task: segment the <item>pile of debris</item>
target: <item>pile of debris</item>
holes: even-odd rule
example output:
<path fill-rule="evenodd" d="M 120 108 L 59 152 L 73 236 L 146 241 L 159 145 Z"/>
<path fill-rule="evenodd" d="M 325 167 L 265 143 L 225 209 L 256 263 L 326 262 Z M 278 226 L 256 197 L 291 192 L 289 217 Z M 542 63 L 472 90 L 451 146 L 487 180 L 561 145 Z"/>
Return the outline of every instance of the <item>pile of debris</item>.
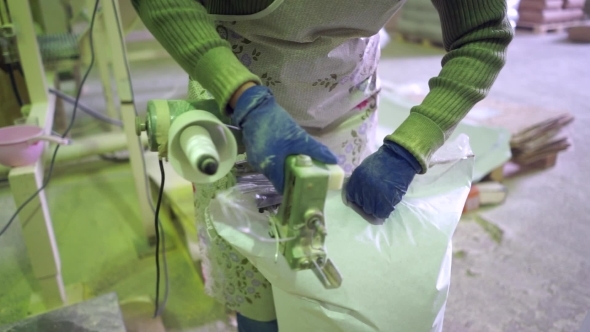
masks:
<path fill-rule="evenodd" d="M 520 168 L 518 172 L 550 168 L 554 166 L 557 161 L 558 154 L 566 150 L 572 145 L 566 129 L 575 119 L 570 113 L 562 111 L 501 102 L 490 99 L 486 99 L 477 105 L 476 108 L 485 108 L 494 110 L 495 114 L 485 119 L 478 119 L 479 124 L 509 129 L 511 135 L 510 143 L 512 154 L 511 162 Z M 508 173 L 512 175 L 509 169 L 505 169 Z"/>
<path fill-rule="evenodd" d="M 511 134 L 510 144 L 512 156 L 508 163 L 499 167 L 479 183 L 475 183 L 465 206 L 465 212 L 477 209 L 481 206 L 500 204 L 504 201 L 507 195 L 507 188 L 501 184 L 505 177 L 513 177 L 528 172 L 547 169 L 556 165 L 559 154 L 567 150 L 572 145 L 566 128 L 574 121 L 574 117 L 568 112 L 501 102 L 490 99 L 486 99 L 478 104 L 474 109 L 475 113 L 479 110 L 488 110 L 488 117 L 481 118 L 481 111 L 476 119 L 469 116 L 466 118 L 486 126 L 507 128 Z"/>

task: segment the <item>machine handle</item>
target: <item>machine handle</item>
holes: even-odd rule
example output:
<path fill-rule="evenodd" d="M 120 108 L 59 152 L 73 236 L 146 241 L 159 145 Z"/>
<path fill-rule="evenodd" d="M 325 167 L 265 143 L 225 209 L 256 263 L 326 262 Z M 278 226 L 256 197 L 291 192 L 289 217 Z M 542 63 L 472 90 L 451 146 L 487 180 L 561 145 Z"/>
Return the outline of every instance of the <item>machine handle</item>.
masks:
<path fill-rule="evenodd" d="M 320 266 L 316 261 L 313 261 L 313 265 L 314 265 L 312 269 L 316 276 L 322 283 L 326 289 L 335 289 L 340 287 L 342 283 L 342 278 L 338 270 L 331 260 L 327 259 L 324 265 Z"/>

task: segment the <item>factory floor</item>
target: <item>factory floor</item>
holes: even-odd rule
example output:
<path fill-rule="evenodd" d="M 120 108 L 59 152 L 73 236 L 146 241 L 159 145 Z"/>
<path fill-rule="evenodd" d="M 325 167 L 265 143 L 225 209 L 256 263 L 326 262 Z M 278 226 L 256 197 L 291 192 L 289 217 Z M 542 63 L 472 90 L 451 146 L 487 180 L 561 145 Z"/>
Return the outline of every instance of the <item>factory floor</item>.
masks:
<path fill-rule="evenodd" d="M 590 206 L 583 201 L 590 196 L 590 175 L 590 147 L 583 142 L 590 141 L 590 105 L 587 94 L 590 83 L 590 46 L 566 43 L 562 34 L 543 36 L 518 34 L 509 51 L 507 64 L 490 94 L 490 98 L 567 110 L 577 116 L 571 132 L 575 148 L 561 156 L 554 168 L 509 180 L 510 195 L 503 205 L 482 212 L 477 215 L 496 231 L 492 234 L 471 216 L 460 223 L 454 238 L 454 251 L 460 253 L 453 261 L 452 283 L 445 319 L 445 331 L 578 331 L 590 308 Z M 117 291 L 121 301 L 154 293 L 154 256 L 147 255 L 137 209 L 131 174 L 128 164 L 93 161 L 59 167 L 47 193 L 62 262 L 65 284 L 83 283 L 88 296 Z M 173 227 L 167 227 L 168 254 L 171 282 L 170 298 L 162 321 L 169 331 L 231 331 L 224 309 L 204 294 L 202 282 Z M 20 226 L 16 223 L 0 240 L 0 326 L 26 317 L 29 313 L 29 300 L 36 286 L 21 238 Z M 423 84 L 439 71 L 442 52 L 436 49 L 393 41 L 383 52 L 381 74 L 383 79 L 396 84 Z M 143 110 L 149 98 L 182 98 L 186 92 L 187 80 L 181 69 L 168 59 L 155 62 L 130 56 L 137 109 Z M 84 90 L 84 103 L 98 109 L 103 107 L 98 79 L 93 75 Z M 12 215 L 14 207 L 7 184 L 0 183 L 0 226 Z M 94 123 L 82 116 L 75 127 L 78 134 L 98 130 Z M 137 49 L 138 45 L 129 45 L 130 53 Z"/>
<path fill-rule="evenodd" d="M 467 219 L 459 225 L 454 237 L 454 251 L 462 253 L 453 260 L 452 282 L 445 320 L 445 330 L 454 332 L 471 331 L 507 332 L 544 331 L 580 331 L 583 320 L 590 315 L 590 206 L 586 201 L 590 196 L 590 147 L 587 143 L 590 139 L 590 102 L 588 90 L 590 86 L 590 44 L 570 44 L 563 34 L 542 36 L 519 33 L 509 48 L 507 64 L 490 93 L 490 98 L 546 108 L 555 108 L 570 111 L 576 118 L 570 132 L 574 148 L 560 156 L 557 164 L 554 168 L 507 181 L 509 195 L 505 204 L 478 214 L 493 229 L 492 236 L 476 223 Z M 439 71 L 440 56 L 421 48 L 396 50 L 393 44 L 385 51 L 380 70 L 383 79 L 399 84 L 422 84 Z M 414 57 L 417 52 L 423 56 Z"/>

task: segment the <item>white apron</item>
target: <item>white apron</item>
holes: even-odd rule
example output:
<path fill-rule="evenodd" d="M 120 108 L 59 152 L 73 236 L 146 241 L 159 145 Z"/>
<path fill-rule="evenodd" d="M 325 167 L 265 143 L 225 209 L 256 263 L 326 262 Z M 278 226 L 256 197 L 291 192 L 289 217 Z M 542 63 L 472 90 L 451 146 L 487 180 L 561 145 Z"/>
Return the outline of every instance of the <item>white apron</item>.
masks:
<path fill-rule="evenodd" d="M 279 104 L 286 109 L 298 123 L 335 153 L 341 166 L 348 175 L 369 155 L 374 152 L 376 134 L 379 82 L 376 72 L 380 56 L 379 31 L 406 0 L 373 0 L 369 1 L 347 0 L 276 0 L 268 8 L 256 14 L 243 16 L 229 16 L 213 15 L 219 35 L 228 41 L 237 57 L 272 90 Z M 276 318 L 270 284 L 244 257 L 217 235 L 213 227 L 206 222 L 206 209 L 215 192 L 227 187 L 232 182 L 225 179 L 217 183 L 205 186 L 195 186 L 195 210 L 203 259 L 202 263 L 207 292 L 231 309 L 253 319 L 268 321 Z M 189 86 L 189 99 L 205 98 L 208 94 L 192 80 Z"/>

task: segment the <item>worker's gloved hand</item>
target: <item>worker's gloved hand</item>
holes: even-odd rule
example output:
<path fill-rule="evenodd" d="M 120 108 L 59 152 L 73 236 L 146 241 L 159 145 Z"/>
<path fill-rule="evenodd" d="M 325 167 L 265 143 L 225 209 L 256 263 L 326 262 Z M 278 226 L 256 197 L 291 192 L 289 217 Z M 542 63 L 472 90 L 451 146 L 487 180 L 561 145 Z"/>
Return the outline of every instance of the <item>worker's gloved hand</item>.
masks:
<path fill-rule="evenodd" d="M 421 166 L 414 156 L 401 146 L 391 141 L 385 140 L 379 150 L 368 157 L 354 170 L 346 186 L 346 199 L 369 216 L 379 219 L 387 219 L 405 194 L 415 175 L 421 171 Z"/>
<path fill-rule="evenodd" d="M 269 88 L 262 86 L 255 86 L 248 89 L 239 97 L 232 115 L 232 123 L 241 128 L 248 161 L 255 169 L 265 175 L 271 182 L 277 191 L 282 194 L 284 186 L 285 161 L 288 156 L 302 154 L 308 155 L 313 159 L 325 164 L 337 164 L 337 159 L 328 148 L 317 141 L 307 134 L 281 106 L 277 104 Z"/>

